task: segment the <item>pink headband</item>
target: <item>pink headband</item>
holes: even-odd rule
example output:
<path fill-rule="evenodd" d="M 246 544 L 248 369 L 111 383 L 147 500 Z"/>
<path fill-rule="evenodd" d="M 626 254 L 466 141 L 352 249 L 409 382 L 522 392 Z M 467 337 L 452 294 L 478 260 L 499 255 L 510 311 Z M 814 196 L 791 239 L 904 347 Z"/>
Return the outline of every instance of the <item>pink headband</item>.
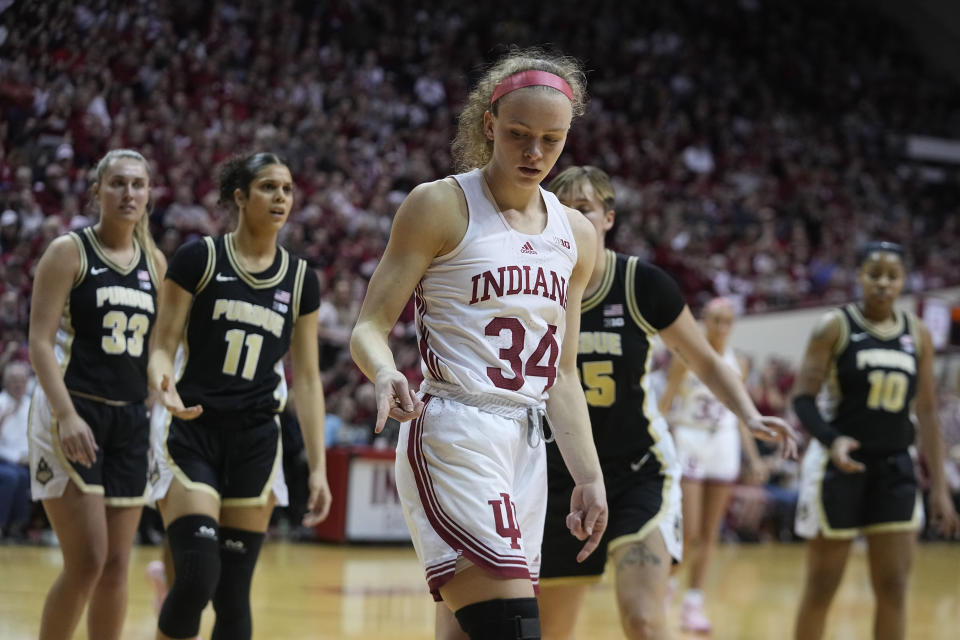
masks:
<path fill-rule="evenodd" d="M 513 91 L 530 86 L 546 86 L 559 90 L 572 102 L 574 101 L 573 92 L 570 86 L 564 79 L 557 75 L 549 72 L 538 70 L 525 70 L 510 75 L 496 85 L 491 100 L 491 104 L 495 103 L 499 98 Z"/>

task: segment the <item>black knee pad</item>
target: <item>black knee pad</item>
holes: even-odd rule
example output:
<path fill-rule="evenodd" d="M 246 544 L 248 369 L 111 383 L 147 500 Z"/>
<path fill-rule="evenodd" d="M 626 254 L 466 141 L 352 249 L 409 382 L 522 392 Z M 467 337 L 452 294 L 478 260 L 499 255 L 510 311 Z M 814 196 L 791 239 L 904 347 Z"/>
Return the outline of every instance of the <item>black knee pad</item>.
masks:
<path fill-rule="evenodd" d="M 469 636 L 471 640 L 540 640 L 541 634 L 538 608 L 536 598 L 515 598 L 511 599 L 493 599 L 468 605 L 456 611 L 455 615 L 461 627 Z"/>
<path fill-rule="evenodd" d="M 174 566 L 174 581 L 162 606 L 158 620 L 158 629 L 170 638 L 194 638 L 199 630 L 202 611 L 214 593 L 220 576 L 220 554 L 218 540 L 218 524 L 213 518 L 203 515 L 188 515 L 175 520 L 166 528 Z"/>
<path fill-rule="evenodd" d="M 252 620 L 250 608 L 250 587 L 257 559 L 265 537 L 263 533 L 225 527 L 220 529 L 220 547 L 221 569 L 220 580 L 213 598 L 216 620 L 211 640 L 249 640 L 252 635 Z"/>

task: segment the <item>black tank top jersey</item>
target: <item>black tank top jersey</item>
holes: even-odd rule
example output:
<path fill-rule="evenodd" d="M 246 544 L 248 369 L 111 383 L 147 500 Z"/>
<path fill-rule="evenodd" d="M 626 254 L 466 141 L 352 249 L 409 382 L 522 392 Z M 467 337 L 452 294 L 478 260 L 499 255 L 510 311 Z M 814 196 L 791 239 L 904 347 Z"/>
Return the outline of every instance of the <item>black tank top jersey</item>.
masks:
<path fill-rule="evenodd" d="M 910 312 L 896 311 L 896 326 L 882 331 L 865 318 L 854 303 L 839 309 L 844 321 L 841 335 L 835 354 L 833 366 L 820 407 L 838 431 L 858 440 L 864 452 L 886 453 L 907 448 L 914 442 L 914 427 L 910 417 L 912 400 L 916 394 L 919 339 L 916 329 L 916 318 Z"/>
<path fill-rule="evenodd" d="M 177 376 L 177 389 L 186 406 L 197 404 L 205 407 L 199 421 L 229 428 L 240 428 L 260 422 L 282 409 L 282 358 L 289 349 L 294 326 L 299 316 L 315 311 L 319 305 L 319 289 L 316 275 L 303 260 L 292 256 L 278 245 L 274 263 L 264 272 L 252 274 L 239 265 L 232 234 L 217 238 L 205 237 L 181 247 L 170 261 L 166 276 L 193 295 L 184 341 L 185 358 Z"/>
<path fill-rule="evenodd" d="M 149 337 L 155 321 L 158 279 L 153 259 L 134 239 L 134 255 L 130 264 L 124 267 L 113 261 L 107 254 L 91 226 L 67 234 L 76 243 L 80 257 L 80 267 L 63 313 L 56 341 L 56 351 L 67 389 L 96 399 L 120 402 L 142 402 L 147 396 L 147 369 Z"/>
<path fill-rule="evenodd" d="M 658 413 L 655 398 L 651 398 L 648 370 L 651 355 L 650 340 L 657 332 L 671 325 L 683 310 L 685 303 L 678 285 L 666 272 L 637 258 L 606 250 L 604 278 L 599 289 L 582 302 L 578 367 L 588 406 L 594 439 L 600 459 L 635 459 L 644 455 L 660 436 L 653 428 L 652 421 Z M 555 443 L 548 446 L 548 456 L 559 461 L 560 455 Z M 667 429 L 661 419 L 662 431 Z"/>

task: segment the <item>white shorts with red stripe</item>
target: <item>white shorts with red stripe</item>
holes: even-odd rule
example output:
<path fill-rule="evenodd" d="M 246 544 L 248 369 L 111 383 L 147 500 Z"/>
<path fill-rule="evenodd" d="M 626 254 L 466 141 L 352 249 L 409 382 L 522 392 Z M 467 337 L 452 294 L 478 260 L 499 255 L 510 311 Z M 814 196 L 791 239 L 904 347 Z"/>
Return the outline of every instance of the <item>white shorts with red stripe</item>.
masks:
<path fill-rule="evenodd" d="M 732 483 L 738 480 L 740 468 L 741 448 L 740 433 L 736 424 L 728 425 L 713 429 L 696 426 L 676 425 L 672 431 L 684 479 L 721 483 Z"/>
<path fill-rule="evenodd" d="M 424 568 L 428 585 L 436 600 L 440 601 L 439 589 L 459 571 L 473 564 L 498 577 L 530 579 L 536 589 L 538 585 L 547 485 L 545 449 L 538 432 L 529 425 L 527 417 L 509 418 L 441 397 L 426 396 L 423 413 L 417 420 L 402 424 L 397 450 L 396 467 L 397 487 L 415 549 Z"/>

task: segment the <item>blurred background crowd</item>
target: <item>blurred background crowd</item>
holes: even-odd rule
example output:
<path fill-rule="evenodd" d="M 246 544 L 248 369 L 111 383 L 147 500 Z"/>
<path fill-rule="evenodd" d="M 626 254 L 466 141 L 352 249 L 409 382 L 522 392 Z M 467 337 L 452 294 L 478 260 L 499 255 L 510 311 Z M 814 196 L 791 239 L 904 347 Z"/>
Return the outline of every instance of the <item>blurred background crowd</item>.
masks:
<path fill-rule="evenodd" d="M 317 269 L 323 295 L 318 332 L 327 397 L 329 443 L 370 443 L 374 392 L 350 360 L 346 344 L 367 282 L 385 243 L 393 213 L 413 184 L 452 174 L 449 144 L 455 132 L 455 116 L 482 62 L 493 60 L 507 43 L 550 45 L 585 62 L 591 99 L 587 115 L 575 125 L 558 166 L 594 163 L 615 177 L 619 222 L 613 246 L 661 265 L 677 279 L 694 311 L 715 294 L 729 296 L 743 313 L 837 303 L 854 298 L 854 247 L 869 239 L 893 239 L 906 244 L 910 292 L 960 284 L 960 193 L 957 169 L 921 167 L 904 159 L 903 136 L 914 133 L 960 139 L 960 90 L 922 59 L 908 35 L 858 1 L 832 0 L 786 3 L 751 0 L 659 0 L 640 3 L 555 1 L 549 3 L 345 0 L 312 1 L 70 0 L 39 2 L 0 0 L 0 367 L 5 367 L 0 405 L 0 462 L 18 463 L 16 447 L 4 443 L 16 420 L 26 420 L 24 390 L 32 384 L 27 363 L 26 334 L 33 268 L 52 237 L 95 221 L 88 192 L 92 165 L 110 148 L 134 147 L 151 161 L 154 201 L 150 222 L 159 246 L 168 255 L 189 238 L 228 231 L 233 221 L 216 204 L 216 163 L 242 150 L 276 151 L 289 162 L 296 184 L 296 204 L 281 241 Z M 790 538 L 796 469 L 778 466 L 767 487 L 743 487 L 731 511 L 730 534 L 746 539 Z M 754 362 L 749 386 L 762 413 L 786 415 L 793 374 L 790 362 Z M 398 364 L 414 381 L 421 377 L 410 308 L 394 331 Z M 948 446 L 960 447 L 960 398 L 951 379 L 940 393 Z M 287 428 L 289 464 L 295 480 L 297 430 Z M 13 531 L 19 537 L 41 525 L 35 521 Z M 953 488 L 960 491 L 960 471 L 953 469 Z M 12 517 L 0 511 L 0 526 Z"/>

